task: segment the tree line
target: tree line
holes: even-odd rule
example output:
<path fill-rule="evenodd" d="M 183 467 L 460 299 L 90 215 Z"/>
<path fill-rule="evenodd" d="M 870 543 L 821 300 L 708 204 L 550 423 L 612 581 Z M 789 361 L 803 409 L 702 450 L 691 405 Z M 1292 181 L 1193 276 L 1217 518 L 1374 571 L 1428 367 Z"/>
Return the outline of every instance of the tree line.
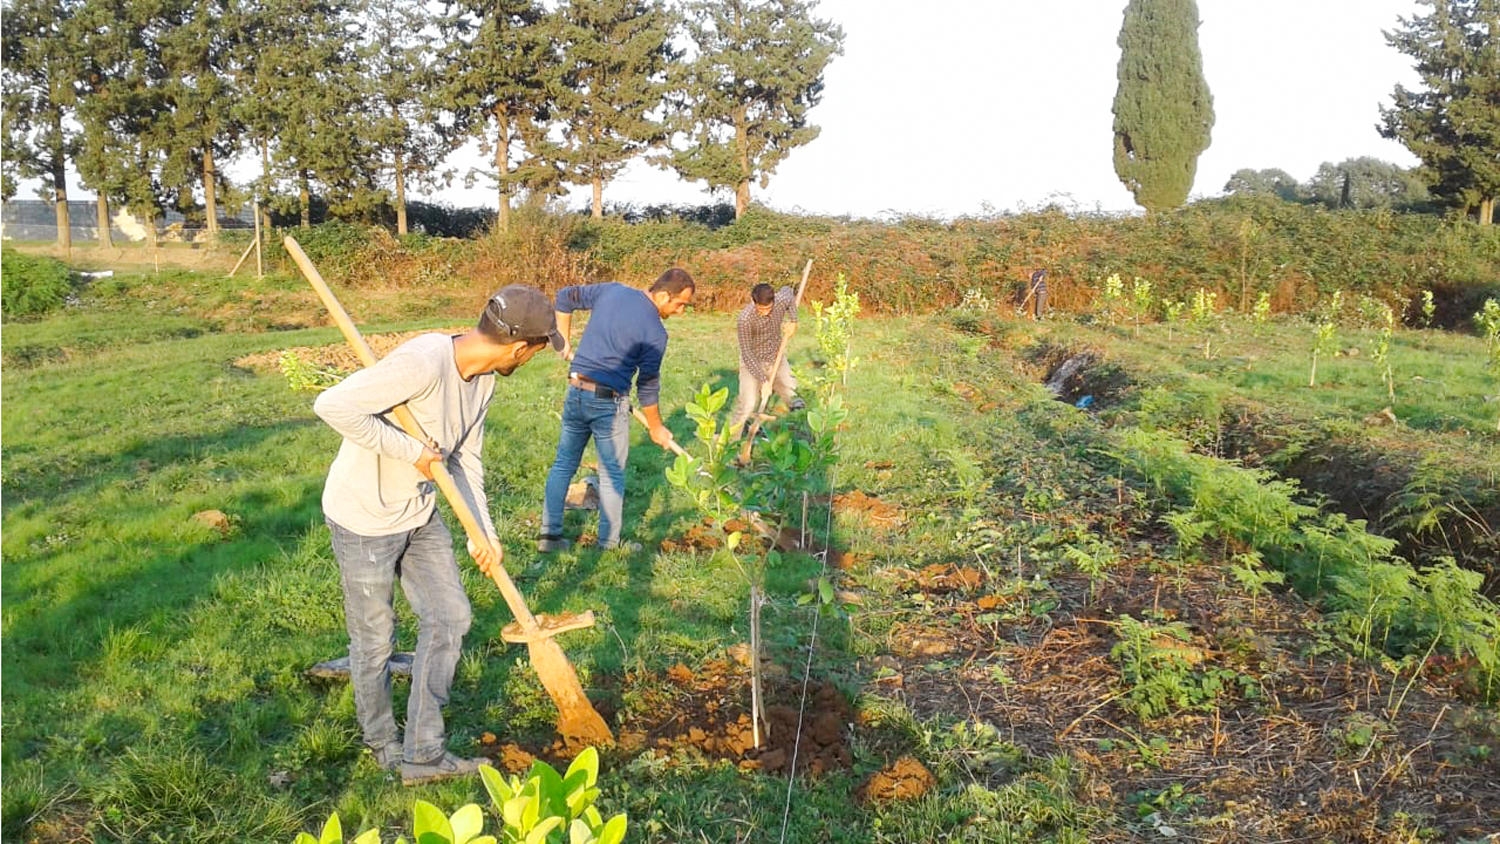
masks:
<path fill-rule="evenodd" d="M 4 198 L 14 196 L 17 178 L 40 178 L 57 209 L 60 245 L 68 246 L 67 172 L 98 194 L 101 237 L 107 237 L 110 202 L 152 220 L 169 207 L 217 232 L 221 202 L 243 205 L 253 196 L 267 208 L 309 223 L 315 195 L 339 218 L 362 220 L 395 209 L 398 233 L 406 233 L 407 190 L 454 179 L 445 159 L 460 146 L 476 140 L 493 168 L 461 176 L 491 179 L 497 194 L 498 226 L 507 227 L 513 203 L 523 197 L 561 194 L 571 185 L 591 186 L 593 216 L 602 216 L 604 187 L 632 160 L 641 158 L 735 195 L 736 216 L 745 211 L 753 182 L 764 187 L 788 153 L 818 137 L 807 112 L 822 99 L 824 69 L 842 49 L 842 29 L 814 16 L 807 0 L 448 0 L 433 4 L 386 0 L 11 0 L 3 6 Z M 260 173 L 250 184 L 233 185 L 224 176 L 224 163 L 248 156 Z"/>
<path fill-rule="evenodd" d="M 1491 224 L 1500 190 L 1500 0 L 1417 0 L 1428 12 L 1398 19 L 1398 27 L 1384 33 L 1387 44 L 1413 59 L 1421 83 L 1415 91 L 1397 84 L 1390 107 L 1381 107 L 1377 132 L 1402 143 L 1422 162 L 1412 172 L 1371 158 L 1350 159 L 1338 165 L 1326 163 L 1305 187 L 1280 170 L 1239 170 L 1224 188 L 1227 192 L 1275 195 L 1287 200 L 1317 202 L 1333 207 L 1423 207 L 1429 200 L 1476 216 L 1480 224 Z M 1198 156 L 1209 146 L 1214 114 L 1197 41 L 1200 22 L 1195 0 L 1129 0 L 1118 41 L 1121 51 L 1114 111 L 1115 170 L 1121 180 L 1148 213 L 1181 207 L 1193 184 Z"/>

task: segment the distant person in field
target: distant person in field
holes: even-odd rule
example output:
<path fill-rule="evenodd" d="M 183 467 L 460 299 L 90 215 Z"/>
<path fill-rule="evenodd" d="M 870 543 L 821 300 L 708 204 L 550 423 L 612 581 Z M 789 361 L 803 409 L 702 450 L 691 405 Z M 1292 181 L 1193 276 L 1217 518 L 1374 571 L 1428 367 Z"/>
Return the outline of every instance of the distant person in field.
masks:
<path fill-rule="evenodd" d="M 317 397 L 313 410 L 344 439 L 329 472 L 321 500 L 340 573 L 350 645 L 350 676 L 362 739 L 384 771 L 398 771 L 407 785 L 474 773 L 482 760 L 458 757 L 447 749 L 443 714 L 463 639 L 471 623 L 471 608 L 459 576 L 450 532 L 437 513 L 433 466 L 441 460 L 490 538 L 497 537 L 484 490 L 484 468 L 481 462 L 485 415 L 495 390 L 495 375 L 508 376 L 547 345 L 564 349 L 550 300 L 538 289 L 512 284 L 490 297 L 474 329 L 457 336 L 431 332 L 407 341 L 374 365 L 355 373 Z M 389 664 L 397 637 L 393 587 L 398 580 L 419 625 L 403 739 L 394 717 Z M 388 412 L 404 402 L 431 441 L 425 443 L 403 432 Z M 487 575 L 503 561 L 493 548 L 469 546 L 469 553 Z"/>
<path fill-rule="evenodd" d="M 545 553 L 569 549 L 571 542 L 563 536 L 565 496 L 588 443 L 592 438 L 599 461 L 598 489 L 599 499 L 598 547 L 609 550 L 620 545 L 631 418 L 630 392 L 633 385 L 653 443 L 667 449 L 674 440 L 659 413 L 660 370 L 669 338 L 663 321 L 682 312 L 692 300 L 696 286 L 689 272 L 672 267 L 644 290 L 613 282 L 565 287 L 557 293 L 556 320 L 565 342 L 564 355 L 571 361 L 562 412 L 562 428 L 556 455 L 545 485 L 538 550 Z M 575 352 L 570 344 L 572 314 L 581 309 L 592 313 Z"/>
<path fill-rule="evenodd" d="M 1047 285 L 1045 280 L 1047 273 L 1047 269 L 1037 269 L 1032 274 L 1030 280 L 1030 298 L 1033 299 L 1032 314 L 1034 320 L 1043 320 L 1047 297 Z"/>
<path fill-rule="evenodd" d="M 742 436 L 749 432 L 747 420 L 757 411 L 763 390 L 770 389 L 783 398 L 791 410 L 800 410 L 806 405 L 796 394 L 797 383 L 784 355 L 775 372 L 771 372 L 784 335 L 789 341 L 797 329 L 798 321 L 795 291 L 788 285 L 775 292 L 770 284 L 759 283 L 750 290 L 750 301 L 737 315 L 737 335 L 739 351 L 739 392 L 735 409 L 728 426 Z"/>

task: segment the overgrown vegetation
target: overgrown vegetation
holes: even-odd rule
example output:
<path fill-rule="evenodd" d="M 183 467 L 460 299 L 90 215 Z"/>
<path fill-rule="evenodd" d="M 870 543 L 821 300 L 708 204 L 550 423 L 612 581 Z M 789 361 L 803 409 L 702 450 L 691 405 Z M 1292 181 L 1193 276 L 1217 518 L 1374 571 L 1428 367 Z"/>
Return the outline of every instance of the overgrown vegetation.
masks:
<path fill-rule="evenodd" d="M 858 280 L 863 304 L 872 313 L 913 313 L 955 307 L 971 292 L 1005 308 L 1020 304 L 1032 269 L 1048 267 L 1049 306 L 1078 313 L 1094 308 L 1106 277 L 1147 280 L 1153 305 L 1170 318 L 1173 302 L 1192 302 L 1200 289 L 1215 298 L 1214 308 L 1248 310 L 1264 296 L 1267 315 L 1310 312 L 1340 289 L 1352 301 L 1363 295 L 1385 302 L 1404 323 L 1469 330 L 1484 300 L 1500 294 L 1500 230 L 1435 217 L 1378 210 L 1333 212 L 1262 197 L 1230 197 L 1144 218 L 1097 216 L 1053 208 L 1031 213 L 942 221 L 914 218 L 883 222 L 784 215 L 754 205 L 732 225 L 703 224 L 686 214 L 628 222 L 620 216 L 597 221 L 531 206 L 516 210 L 509 230 L 468 241 L 402 241 L 335 223 L 330 235 L 295 232 L 330 280 L 418 287 L 465 278 L 541 284 L 546 290 L 592 278 L 643 284 L 671 265 L 690 266 L 701 288 L 695 302 L 700 308 L 725 311 L 741 303 L 745 285 L 794 277 L 806 255 L 816 260 L 807 298 L 828 300 L 838 275 Z M 1122 291 L 1121 308 L 1134 308 L 1134 289 Z M 1240 234 L 1249 224 L 1257 233 L 1249 241 Z M 1434 302 L 1428 314 L 1422 305 L 1429 294 Z"/>
<path fill-rule="evenodd" d="M 0 250 L 0 308 L 5 320 L 40 316 L 61 307 L 73 290 L 72 273 L 64 263 L 53 258 L 31 256 L 12 249 Z"/>

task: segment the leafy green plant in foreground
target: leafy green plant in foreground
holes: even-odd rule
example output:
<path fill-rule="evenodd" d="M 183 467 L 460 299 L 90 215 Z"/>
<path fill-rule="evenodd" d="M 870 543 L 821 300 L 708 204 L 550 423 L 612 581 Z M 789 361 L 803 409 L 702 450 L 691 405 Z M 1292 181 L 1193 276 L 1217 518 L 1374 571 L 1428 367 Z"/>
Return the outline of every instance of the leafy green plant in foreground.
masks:
<path fill-rule="evenodd" d="M 597 788 L 599 753 L 590 746 L 575 758 L 563 776 L 542 760 L 535 761 L 526 777 L 505 777 L 488 764 L 480 767 L 480 775 L 501 822 L 498 836 L 483 834 L 485 813 L 478 804 L 468 803 L 449 816 L 432 804 L 418 799 L 413 806 L 413 834 L 416 844 L 608 844 L 620 844 L 627 831 L 627 816 L 622 812 L 605 821 L 593 803 L 601 791 Z M 293 844 L 344 844 L 341 822 L 336 811 L 327 819 L 318 837 L 300 832 Z M 380 844 L 379 829 L 369 829 L 352 839 L 350 844 Z M 398 836 L 397 844 L 405 844 L 406 839 Z"/>

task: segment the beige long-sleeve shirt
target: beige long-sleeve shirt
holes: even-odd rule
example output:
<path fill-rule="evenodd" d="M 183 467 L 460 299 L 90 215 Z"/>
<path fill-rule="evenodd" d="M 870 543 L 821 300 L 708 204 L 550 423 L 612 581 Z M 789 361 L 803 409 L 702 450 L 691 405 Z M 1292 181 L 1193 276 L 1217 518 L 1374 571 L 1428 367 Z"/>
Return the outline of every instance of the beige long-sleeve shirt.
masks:
<path fill-rule="evenodd" d="M 426 435 L 433 438 L 446 456 L 445 462 L 461 494 L 491 537 L 496 536 L 484 491 L 484 472 L 481 460 L 485 415 L 494 392 L 495 376 L 490 372 L 466 381 L 461 377 L 454 357 L 453 337 L 433 332 L 407 341 L 373 366 L 357 372 L 321 394 L 314 403 L 315 413 L 345 438 L 331 466 L 321 500 L 326 517 L 354 533 L 369 536 L 385 536 L 418 528 L 427 522 L 436 504 L 436 487 L 414 467 L 425 445 L 404 432 L 388 411 L 405 402 Z"/>

